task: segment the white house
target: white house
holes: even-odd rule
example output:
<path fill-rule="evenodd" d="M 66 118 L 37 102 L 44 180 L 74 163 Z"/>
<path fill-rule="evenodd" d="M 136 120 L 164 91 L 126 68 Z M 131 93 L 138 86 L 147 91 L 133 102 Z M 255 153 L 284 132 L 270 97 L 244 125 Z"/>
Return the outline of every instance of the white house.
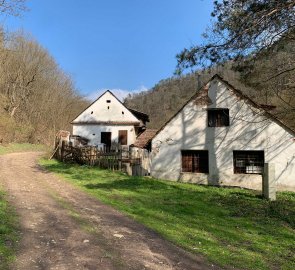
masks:
<path fill-rule="evenodd" d="M 145 130 L 145 124 L 149 120 L 147 115 L 143 113 L 125 107 L 120 100 L 118 100 L 112 92 L 106 91 L 70 123 L 73 125 L 73 136 L 80 136 L 89 140 L 89 145 L 96 145 L 99 147 L 107 146 L 105 147 L 109 148 L 113 142 L 118 143 L 124 146 L 128 146 L 132 144 L 136 141 L 136 137 Z"/>
<path fill-rule="evenodd" d="M 240 186 L 250 188 L 261 188 L 263 167 L 265 163 L 275 163 L 275 177 L 278 185 L 295 187 L 295 133 L 271 114 L 270 107 L 258 105 L 216 74 L 203 89 L 198 91 L 156 134 L 152 140 L 152 146 L 151 175 L 157 178 L 194 183 Z"/>

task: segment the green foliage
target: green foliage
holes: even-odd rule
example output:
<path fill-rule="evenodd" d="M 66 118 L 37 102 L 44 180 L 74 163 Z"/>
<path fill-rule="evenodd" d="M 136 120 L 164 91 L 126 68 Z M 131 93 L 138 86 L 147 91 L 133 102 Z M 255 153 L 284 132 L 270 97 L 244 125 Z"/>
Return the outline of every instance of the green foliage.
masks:
<path fill-rule="evenodd" d="M 192 252 L 204 254 L 211 261 L 222 266 L 228 266 L 243 269 L 295 269 L 295 251 L 294 247 L 295 235 L 295 194 L 289 192 L 279 193 L 277 201 L 271 202 L 261 199 L 260 195 L 253 191 L 234 188 L 221 188 L 178 183 L 141 177 L 129 177 L 124 174 L 83 166 L 64 164 L 55 161 L 41 160 L 40 162 L 47 170 L 57 173 L 72 183 L 106 203 L 125 213 L 154 230 L 173 242 Z"/>
<path fill-rule="evenodd" d="M 269 49 L 275 44 L 277 40 L 284 39 L 294 38 L 295 6 L 294 0 L 234 0 L 224 0 L 220 1 L 214 1 L 214 9 L 211 15 L 214 17 L 212 27 L 204 34 L 205 40 L 204 44 L 193 46 L 188 49 L 184 49 L 181 53 L 177 55 L 178 63 L 179 70 L 195 67 L 201 65 L 205 66 L 217 63 L 224 63 L 229 60 L 241 60 L 245 57 L 254 53 L 259 54 L 262 50 Z"/>
<path fill-rule="evenodd" d="M 17 222 L 17 217 L 14 211 L 8 204 L 2 191 L 0 191 L 0 269 L 8 269 L 10 263 L 14 260 L 15 256 L 14 257 L 15 251 L 15 246 L 18 239 L 17 228 L 18 220 Z"/>
<path fill-rule="evenodd" d="M 240 72 L 242 80 L 247 86 L 255 89 L 258 103 L 268 104 L 277 106 L 277 110 L 272 112 L 276 116 L 295 130 L 294 114 L 295 108 L 294 98 L 295 82 L 295 56 L 294 52 L 295 42 L 295 0 L 221 0 L 219 1 L 214 1 L 214 9 L 212 13 L 213 18 L 211 27 L 208 28 L 204 35 L 204 42 L 185 49 L 177 55 L 177 59 L 178 63 L 176 73 L 180 75 L 183 70 L 189 69 L 189 70 L 213 66 L 232 62 L 234 70 Z"/>

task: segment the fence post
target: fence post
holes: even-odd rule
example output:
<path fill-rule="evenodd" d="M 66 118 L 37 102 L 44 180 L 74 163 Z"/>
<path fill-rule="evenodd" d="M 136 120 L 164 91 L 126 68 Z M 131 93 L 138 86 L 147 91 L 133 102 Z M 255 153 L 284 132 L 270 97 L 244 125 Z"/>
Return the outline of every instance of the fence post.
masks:
<path fill-rule="evenodd" d="M 271 201 L 275 201 L 276 199 L 276 190 L 275 171 L 275 164 L 269 163 L 265 163 L 264 166 L 263 178 L 263 182 L 262 191 L 263 197 Z"/>
<path fill-rule="evenodd" d="M 61 146 L 61 159 L 62 163 L 64 160 L 65 146 L 66 142 L 64 141 L 62 141 Z"/>

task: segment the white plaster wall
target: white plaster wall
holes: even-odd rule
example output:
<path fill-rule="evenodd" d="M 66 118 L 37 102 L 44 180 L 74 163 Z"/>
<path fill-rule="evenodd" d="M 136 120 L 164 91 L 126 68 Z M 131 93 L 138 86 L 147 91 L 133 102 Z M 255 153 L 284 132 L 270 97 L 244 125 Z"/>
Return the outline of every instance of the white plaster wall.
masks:
<path fill-rule="evenodd" d="M 101 121 L 106 122 L 113 121 L 118 122 L 122 121 L 133 122 L 139 122 L 139 120 L 121 103 L 108 91 L 107 91 L 96 101 L 73 121 L 73 123 L 82 122 L 94 122 Z M 111 101 L 110 103 L 107 103 L 107 99 Z"/>
<path fill-rule="evenodd" d="M 264 150 L 265 154 L 265 162 L 274 163 L 276 168 L 276 180 L 279 185 L 295 186 L 295 147 L 294 136 L 279 125 L 263 116 L 261 111 L 255 109 L 244 101 L 240 99 L 222 82 L 216 78 L 210 83 L 209 90 L 209 96 L 214 104 L 207 106 L 195 105 L 194 101 L 189 102 L 180 113 L 167 124 L 165 128 L 156 135 L 152 142 L 153 149 L 152 154 L 151 173 L 154 177 L 178 181 L 218 184 L 231 185 L 236 185 L 251 188 L 261 188 L 262 179 L 261 175 L 239 174 L 233 174 L 233 150 Z M 181 173 L 181 150 L 209 150 L 209 175 L 203 174 L 195 174 Z M 229 108 L 230 112 L 230 127 L 207 127 L 207 108 Z"/>
<path fill-rule="evenodd" d="M 118 142 L 119 129 L 120 130 L 126 130 L 128 131 L 127 138 L 127 142 L 128 146 L 134 143 L 136 139 L 136 135 L 134 126 L 128 125 L 84 125 L 74 124 L 73 127 L 73 135 L 78 135 L 86 138 L 90 140 L 89 144 L 92 145 L 96 145 L 100 146 L 101 144 L 101 132 L 112 132 L 112 141 L 117 142 Z"/>

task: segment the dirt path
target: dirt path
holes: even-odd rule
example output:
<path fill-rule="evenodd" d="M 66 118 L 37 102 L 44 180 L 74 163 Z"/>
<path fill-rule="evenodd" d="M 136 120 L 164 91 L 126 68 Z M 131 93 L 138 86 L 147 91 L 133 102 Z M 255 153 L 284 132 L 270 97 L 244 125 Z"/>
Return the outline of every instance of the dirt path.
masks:
<path fill-rule="evenodd" d="M 207 263 L 202 257 L 190 254 L 164 240 L 155 233 L 110 207 L 105 205 L 52 174 L 42 170 L 36 163 L 39 153 L 17 153 L 0 156 L 0 182 L 9 194 L 9 199 L 16 208 L 20 219 L 22 236 L 14 269 L 28 270 L 37 269 L 75 270 L 84 269 L 164 269 L 218 269 L 212 265 Z"/>

